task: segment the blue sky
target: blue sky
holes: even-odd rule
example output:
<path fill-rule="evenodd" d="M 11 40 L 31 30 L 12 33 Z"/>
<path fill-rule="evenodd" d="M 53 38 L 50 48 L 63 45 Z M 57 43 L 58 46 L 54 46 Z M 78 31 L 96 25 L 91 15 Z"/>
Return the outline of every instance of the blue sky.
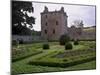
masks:
<path fill-rule="evenodd" d="M 96 25 L 95 24 L 95 12 L 96 14 L 95 10 L 95 6 L 90 6 L 76 5 L 62 4 L 56 4 L 42 3 L 34 3 L 33 1 L 34 13 L 30 15 L 34 16 L 36 19 L 36 21 L 34 25 L 33 24 L 33 29 L 37 31 L 40 31 L 41 29 L 41 17 L 40 13 L 43 12 L 45 6 L 47 6 L 49 11 L 51 11 L 60 10 L 62 6 L 63 8 L 64 6 L 64 9 L 66 13 L 68 16 L 68 26 L 70 27 L 72 22 L 75 20 L 83 20 L 84 25 L 85 27 L 89 26 L 87 27 L 92 26 Z"/>

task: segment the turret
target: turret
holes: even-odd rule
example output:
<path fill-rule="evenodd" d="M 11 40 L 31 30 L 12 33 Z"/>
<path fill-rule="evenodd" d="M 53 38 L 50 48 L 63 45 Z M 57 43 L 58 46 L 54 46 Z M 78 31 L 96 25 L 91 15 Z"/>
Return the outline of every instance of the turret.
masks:
<path fill-rule="evenodd" d="M 64 12 L 64 7 L 61 7 L 61 10 L 59 11 Z"/>
<path fill-rule="evenodd" d="M 45 6 L 44 12 L 48 12 L 48 8 Z"/>

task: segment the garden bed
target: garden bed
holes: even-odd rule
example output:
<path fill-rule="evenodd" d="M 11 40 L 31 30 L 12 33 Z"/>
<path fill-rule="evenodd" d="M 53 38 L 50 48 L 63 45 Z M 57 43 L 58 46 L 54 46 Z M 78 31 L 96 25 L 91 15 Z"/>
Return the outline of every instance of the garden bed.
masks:
<path fill-rule="evenodd" d="M 80 70 L 85 69 L 83 70 L 90 69 L 95 69 L 96 67 L 96 62 L 95 58 L 96 56 L 95 41 L 81 41 L 80 40 L 79 45 L 74 46 L 73 44 L 73 49 L 71 50 L 65 50 L 64 46 L 59 45 L 59 42 L 49 42 L 50 48 L 51 49 L 43 50 L 42 48 L 43 42 L 39 43 L 27 44 L 24 45 L 24 44 L 19 45 L 19 48 L 16 49 L 18 49 L 18 53 L 14 52 L 14 54 L 17 54 L 14 56 L 13 54 L 12 56 L 14 59 L 15 57 L 16 56 L 18 56 L 26 54 L 27 55 L 31 53 L 35 53 L 37 51 L 44 51 L 41 53 L 30 56 L 27 57 L 23 59 L 18 60 L 20 61 L 14 62 L 12 64 L 12 72 L 13 74 L 32 73 L 49 72 L 65 71 L 74 70 Z M 80 50 L 86 50 L 90 52 L 85 52 Z M 25 53 L 24 52 L 25 50 Z M 51 65 L 48 65 L 49 64 Z"/>
<path fill-rule="evenodd" d="M 62 51 L 57 52 L 59 51 L 55 51 L 51 53 L 49 53 L 49 54 L 44 56 L 31 61 L 30 60 L 28 64 L 33 65 L 47 66 L 52 67 L 67 67 L 75 65 L 80 64 L 91 61 L 96 59 L 95 50 L 76 50 L 70 51 L 70 50 L 66 52 L 60 52 Z M 59 57 L 59 56 L 63 56 L 64 57 Z"/>
<path fill-rule="evenodd" d="M 33 61 L 35 60 L 29 62 L 28 64 L 32 65 L 49 66 L 49 67 L 69 67 L 69 66 L 73 66 L 79 64 L 85 63 L 96 59 L 95 55 L 92 54 L 89 54 L 88 56 L 87 55 L 84 55 L 84 56 L 73 57 L 73 59 L 72 58 L 69 58 L 65 60 L 64 58 L 63 60 L 60 60 L 59 59 L 57 60 L 57 59 L 50 59 L 50 58 L 44 60 L 43 59 Z M 74 60 L 73 60 L 74 59 Z"/>
<path fill-rule="evenodd" d="M 12 49 L 12 62 L 13 62 L 26 58 L 31 56 L 36 55 L 43 52 L 41 46 L 37 44 L 36 45 L 32 44 L 30 45 L 24 45 L 14 46 Z"/>

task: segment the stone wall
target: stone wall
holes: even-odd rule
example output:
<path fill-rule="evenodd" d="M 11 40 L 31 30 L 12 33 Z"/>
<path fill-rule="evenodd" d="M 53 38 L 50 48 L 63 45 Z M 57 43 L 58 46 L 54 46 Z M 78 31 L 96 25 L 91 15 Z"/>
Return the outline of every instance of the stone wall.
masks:
<path fill-rule="evenodd" d="M 91 32 L 83 31 L 82 36 L 81 34 L 80 40 L 96 40 L 96 31 Z"/>
<path fill-rule="evenodd" d="M 42 41 L 44 40 L 40 37 L 42 36 L 32 36 L 20 35 L 12 35 L 12 40 L 15 40 L 20 41 L 20 40 L 24 42 L 22 43 L 26 43 L 37 42 Z"/>
<path fill-rule="evenodd" d="M 80 28 L 70 27 L 72 28 L 68 28 L 68 36 L 69 34 L 70 38 L 76 40 L 74 39 L 85 40 L 96 40 L 96 31 L 95 31 L 96 28 L 93 29 L 95 30 L 90 31 L 84 31 L 84 30 Z M 92 27 L 91 26 L 91 28 L 92 28 Z"/>

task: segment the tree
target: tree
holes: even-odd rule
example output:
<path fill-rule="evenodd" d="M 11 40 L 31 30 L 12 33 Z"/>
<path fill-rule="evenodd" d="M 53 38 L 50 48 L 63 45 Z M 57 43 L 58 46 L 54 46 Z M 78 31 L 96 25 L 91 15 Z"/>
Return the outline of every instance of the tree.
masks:
<path fill-rule="evenodd" d="M 72 26 L 74 26 L 78 28 L 84 27 L 83 26 L 83 21 L 81 20 L 75 20 L 72 22 Z"/>
<path fill-rule="evenodd" d="M 59 38 L 60 45 L 64 45 L 70 41 L 70 37 L 66 34 L 62 34 L 64 35 L 61 35 L 60 40 Z"/>
<path fill-rule="evenodd" d="M 30 35 L 30 28 L 34 27 L 33 26 L 34 23 L 35 25 L 35 18 L 33 16 L 29 16 L 28 13 L 33 13 L 34 11 L 32 6 L 32 2 L 28 2 L 18 1 L 12 1 L 12 34 L 23 35 Z M 29 25 L 29 28 L 26 26 Z"/>

